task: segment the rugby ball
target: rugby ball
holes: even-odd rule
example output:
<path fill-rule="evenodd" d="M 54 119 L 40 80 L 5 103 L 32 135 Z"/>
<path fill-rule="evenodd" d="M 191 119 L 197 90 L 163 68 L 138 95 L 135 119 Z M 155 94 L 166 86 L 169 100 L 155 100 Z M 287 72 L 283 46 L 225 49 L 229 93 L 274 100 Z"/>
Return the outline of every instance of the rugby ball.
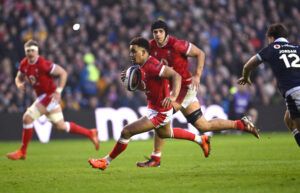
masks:
<path fill-rule="evenodd" d="M 130 67 L 126 70 L 125 80 L 124 78 L 124 85 L 128 91 L 135 91 L 138 87 L 141 81 L 141 72 L 138 65 L 134 65 Z"/>

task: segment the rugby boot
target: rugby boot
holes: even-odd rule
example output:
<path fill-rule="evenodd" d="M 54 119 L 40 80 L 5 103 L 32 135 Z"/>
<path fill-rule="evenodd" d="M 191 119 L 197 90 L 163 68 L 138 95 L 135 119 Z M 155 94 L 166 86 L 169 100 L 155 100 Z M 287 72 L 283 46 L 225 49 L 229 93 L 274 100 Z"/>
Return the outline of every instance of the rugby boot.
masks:
<path fill-rule="evenodd" d="M 203 151 L 205 157 L 207 158 L 209 156 L 211 147 L 210 146 L 210 137 L 206 135 L 201 135 L 201 138 L 202 142 L 203 143 L 199 144 Z"/>
<path fill-rule="evenodd" d="M 96 169 L 98 169 L 105 170 L 108 166 L 109 165 L 106 159 L 102 158 L 100 159 L 89 159 L 88 161 L 91 166 Z"/>
<path fill-rule="evenodd" d="M 251 120 L 251 119 L 246 116 L 242 117 L 241 121 L 242 121 L 245 127 L 243 130 L 244 131 L 252 134 L 257 138 L 259 139 L 260 138 L 259 133 L 259 129 L 256 128 L 254 124 Z"/>
<path fill-rule="evenodd" d="M 16 150 L 16 151 L 6 154 L 7 158 L 13 160 L 21 160 L 19 159 L 25 160 L 26 158 L 26 154 L 24 153 L 20 150 Z"/>
<path fill-rule="evenodd" d="M 146 159 L 148 159 L 142 162 L 138 162 L 136 163 L 137 167 L 160 167 L 160 157 L 155 156 L 151 156 L 151 158 L 145 156 Z"/>

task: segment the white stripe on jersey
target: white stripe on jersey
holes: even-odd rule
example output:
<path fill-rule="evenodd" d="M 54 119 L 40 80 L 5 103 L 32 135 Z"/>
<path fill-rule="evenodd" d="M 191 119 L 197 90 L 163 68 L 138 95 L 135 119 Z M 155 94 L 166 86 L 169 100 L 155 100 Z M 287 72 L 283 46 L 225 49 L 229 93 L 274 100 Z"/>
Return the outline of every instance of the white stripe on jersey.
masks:
<path fill-rule="evenodd" d="M 294 87 L 286 91 L 285 96 L 286 97 L 290 95 L 295 92 L 300 90 L 300 86 L 295 86 L 297 87 Z"/>
<path fill-rule="evenodd" d="M 186 55 L 188 55 L 191 49 L 192 45 L 190 42 L 187 50 L 186 53 Z"/>
<path fill-rule="evenodd" d="M 262 59 L 260 55 L 258 54 L 256 54 L 256 58 L 260 61 L 262 61 Z"/>
<path fill-rule="evenodd" d="M 52 69 L 50 70 L 50 74 L 52 74 L 56 66 L 56 64 L 54 62 L 52 65 Z"/>
<path fill-rule="evenodd" d="M 159 77 L 161 77 L 164 71 L 165 67 L 165 65 L 163 65 L 159 73 Z"/>

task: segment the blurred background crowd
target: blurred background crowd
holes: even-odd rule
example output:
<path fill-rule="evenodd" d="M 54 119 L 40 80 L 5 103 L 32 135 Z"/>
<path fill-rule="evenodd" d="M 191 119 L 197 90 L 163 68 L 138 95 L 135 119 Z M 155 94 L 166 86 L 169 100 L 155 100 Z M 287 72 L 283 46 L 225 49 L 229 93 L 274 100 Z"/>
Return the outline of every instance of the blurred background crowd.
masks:
<path fill-rule="evenodd" d="M 93 109 L 97 107 L 111 107 L 130 106 L 135 108 L 146 104 L 144 95 L 138 92 L 132 93 L 125 90 L 120 80 L 120 72 L 130 65 L 128 46 L 130 39 L 135 36 L 152 37 L 150 29 L 151 23 L 158 18 L 165 20 L 170 28 L 170 33 L 181 39 L 188 40 L 204 50 L 206 56 L 206 60 L 201 81 L 201 88 L 198 96 L 203 105 L 220 104 L 232 118 L 241 116 L 249 107 L 259 105 L 272 105 L 281 100 L 276 88 L 276 83 L 270 68 L 266 65 L 262 65 L 253 74 L 253 87 L 238 87 L 237 78 L 241 75 L 242 67 L 246 60 L 266 45 L 265 36 L 266 29 L 270 23 L 279 22 L 286 24 L 290 32 L 290 42 L 299 43 L 300 31 L 300 2 L 296 0 L 193 0 L 172 0 L 168 1 L 150 0 L 100 0 L 44 0 L 34 1 L 2 0 L 0 7 L 0 112 L 23 112 L 33 101 L 35 97 L 32 90 L 28 87 L 25 93 L 19 92 L 14 84 L 14 80 L 20 61 L 24 56 L 23 44 L 30 39 L 35 39 L 40 43 L 41 55 L 64 67 L 69 74 L 68 81 L 63 93 L 63 108 L 71 110 Z M 79 23 L 81 27 L 76 32 L 72 28 L 74 23 Z M 191 71 L 195 66 L 195 61 L 191 59 Z"/>

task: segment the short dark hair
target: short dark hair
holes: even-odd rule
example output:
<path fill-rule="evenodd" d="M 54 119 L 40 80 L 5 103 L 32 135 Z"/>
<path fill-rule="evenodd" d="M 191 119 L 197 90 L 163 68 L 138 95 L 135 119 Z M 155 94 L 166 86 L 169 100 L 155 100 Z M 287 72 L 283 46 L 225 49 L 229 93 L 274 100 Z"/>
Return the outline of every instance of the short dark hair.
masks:
<path fill-rule="evenodd" d="M 271 25 L 270 25 L 267 31 L 266 36 L 269 37 L 274 37 L 274 39 L 276 39 L 282 37 L 287 38 L 288 36 L 288 31 L 285 25 L 284 25 L 280 23 L 276 23 Z"/>
<path fill-rule="evenodd" d="M 31 39 L 27 41 L 24 45 L 26 47 L 32 46 L 36 46 L 39 47 L 39 45 L 37 41 Z"/>
<path fill-rule="evenodd" d="M 136 45 L 143 48 L 149 53 L 150 51 L 150 45 L 147 39 L 146 39 L 142 37 L 137 37 L 133 38 L 130 42 L 130 45 Z"/>
<path fill-rule="evenodd" d="M 164 29 L 166 36 L 169 32 L 169 30 L 167 24 L 167 23 L 160 19 L 155 21 L 154 21 L 151 26 L 151 30 L 153 33 L 153 30 L 161 28 Z"/>

